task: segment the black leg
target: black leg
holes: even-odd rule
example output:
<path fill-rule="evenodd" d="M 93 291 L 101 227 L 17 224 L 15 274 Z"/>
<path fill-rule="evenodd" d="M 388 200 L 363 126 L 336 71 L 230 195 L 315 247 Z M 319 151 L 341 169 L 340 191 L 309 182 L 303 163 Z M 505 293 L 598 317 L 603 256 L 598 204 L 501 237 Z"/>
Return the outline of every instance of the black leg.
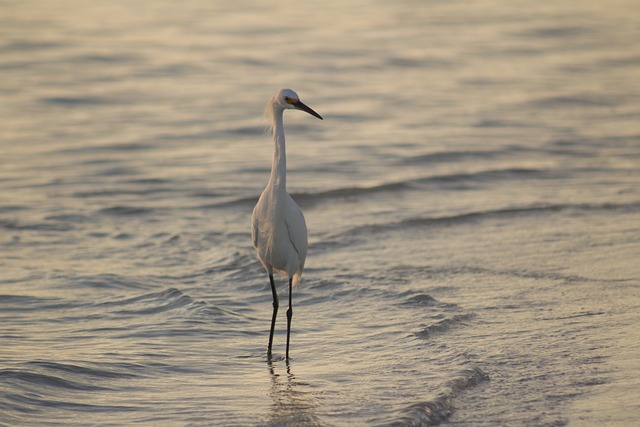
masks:
<path fill-rule="evenodd" d="M 287 312 L 287 330 L 286 353 L 286 358 L 288 361 L 289 357 L 289 350 L 290 334 L 292 314 L 293 310 L 292 309 L 292 278 L 289 278 L 289 306 Z"/>
<path fill-rule="evenodd" d="M 279 305 L 279 301 L 274 280 L 273 276 L 271 273 L 269 276 L 270 282 L 273 298 L 273 311 L 269 338 L 268 347 L 268 355 L 270 358 L 272 351 L 272 345 L 275 326 Z"/>

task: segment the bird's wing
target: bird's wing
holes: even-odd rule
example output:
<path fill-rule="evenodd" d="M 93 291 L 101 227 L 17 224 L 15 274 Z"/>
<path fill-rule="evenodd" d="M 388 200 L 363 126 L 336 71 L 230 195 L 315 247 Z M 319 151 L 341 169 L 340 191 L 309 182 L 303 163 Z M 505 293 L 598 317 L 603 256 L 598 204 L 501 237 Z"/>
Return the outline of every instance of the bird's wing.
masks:
<path fill-rule="evenodd" d="M 258 248 L 259 226 L 258 221 L 260 201 L 256 205 L 253 212 L 252 217 L 252 224 L 251 231 L 252 241 L 255 248 Z"/>
<path fill-rule="evenodd" d="M 253 245 L 256 249 L 258 246 L 258 230 L 257 223 L 254 218 L 252 222 L 252 224 L 251 233 Z"/>
<path fill-rule="evenodd" d="M 285 222 L 290 240 L 298 254 L 301 264 L 301 269 L 304 264 L 306 256 L 308 244 L 306 223 L 303 213 L 299 207 L 291 197 L 287 194 L 288 198 L 285 213 Z"/>

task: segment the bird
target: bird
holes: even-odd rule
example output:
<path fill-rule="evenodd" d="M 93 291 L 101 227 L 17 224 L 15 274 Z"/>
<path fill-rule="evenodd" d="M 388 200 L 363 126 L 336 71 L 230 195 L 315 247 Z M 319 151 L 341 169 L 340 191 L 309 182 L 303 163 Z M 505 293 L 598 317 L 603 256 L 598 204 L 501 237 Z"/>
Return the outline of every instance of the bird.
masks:
<path fill-rule="evenodd" d="M 274 272 L 288 278 L 289 293 L 288 298 L 286 351 L 286 360 L 289 361 L 289 350 L 292 313 L 292 289 L 299 283 L 304 267 L 308 245 L 307 229 L 303 212 L 286 190 L 286 153 L 283 114 L 285 110 L 292 109 L 303 111 L 321 120 L 324 118 L 302 102 L 295 91 L 286 88 L 278 90 L 267 104 L 265 113 L 270 120 L 270 130 L 274 140 L 274 149 L 269 180 L 253 211 L 251 233 L 253 243 L 260 261 L 268 273 L 273 299 L 273 308 L 267 354 L 271 359 L 274 330 L 279 306 L 279 300 L 274 279 Z"/>

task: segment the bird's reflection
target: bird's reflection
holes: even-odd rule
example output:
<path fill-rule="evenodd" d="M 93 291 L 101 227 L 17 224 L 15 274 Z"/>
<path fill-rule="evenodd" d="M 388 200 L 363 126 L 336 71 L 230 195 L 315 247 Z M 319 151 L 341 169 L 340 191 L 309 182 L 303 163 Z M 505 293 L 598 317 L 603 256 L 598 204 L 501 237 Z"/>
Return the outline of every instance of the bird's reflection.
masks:
<path fill-rule="evenodd" d="M 273 401 L 272 408 L 269 418 L 269 425 L 280 426 L 292 426 L 294 425 L 317 426 L 321 425 L 315 411 L 319 403 L 319 392 L 315 392 L 310 384 L 300 380 L 292 372 L 291 364 L 287 361 L 269 358 L 267 363 L 272 382 L 270 394 Z"/>

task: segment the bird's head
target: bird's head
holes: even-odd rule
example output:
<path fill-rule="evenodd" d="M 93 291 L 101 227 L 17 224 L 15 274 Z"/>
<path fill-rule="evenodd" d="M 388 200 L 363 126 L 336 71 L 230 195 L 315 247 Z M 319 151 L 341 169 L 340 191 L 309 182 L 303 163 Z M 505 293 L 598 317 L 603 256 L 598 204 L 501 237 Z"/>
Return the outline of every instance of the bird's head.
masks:
<path fill-rule="evenodd" d="M 322 120 L 323 118 L 319 114 L 309 107 L 300 101 L 298 94 L 294 91 L 290 89 L 280 89 L 275 95 L 273 99 L 273 103 L 278 105 L 281 109 L 297 109 L 308 113 Z"/>

